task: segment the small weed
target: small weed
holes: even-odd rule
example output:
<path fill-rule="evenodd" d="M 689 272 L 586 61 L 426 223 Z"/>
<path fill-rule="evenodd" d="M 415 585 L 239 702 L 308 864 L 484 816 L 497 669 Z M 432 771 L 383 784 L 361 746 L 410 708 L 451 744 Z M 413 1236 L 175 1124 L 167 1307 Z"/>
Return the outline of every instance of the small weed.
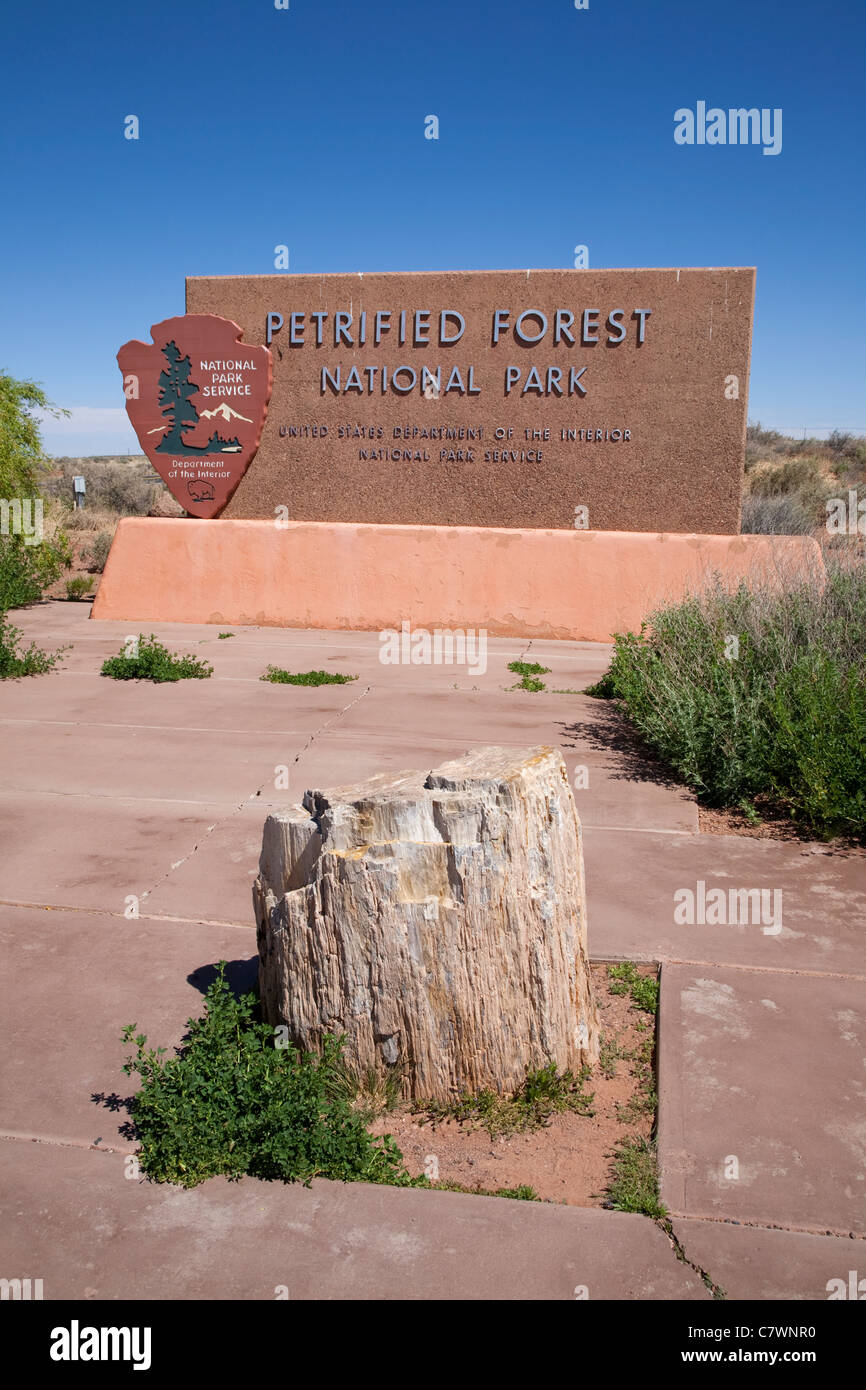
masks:
<path fill-rule="evenodd" d="M 608 966 L 608 977 L 611 982 L 610 989 L 611 993 L 620 995 L 629 993 L 634 1004 L 639 1008 L 653 1015 L 658 1011 L 659 983 L 657 976 L 641 976 L 633 962 L 624 962 L 620 964 Z"/>
<path fill-rule="evenodd" d="M 518 1200 L 539 1202 L 542 1200 L 534 1188 L 528 1185 L 523 1185 L 513 1188 L 487 1189 L 479 1185 L 468 1187 L 452 1181 L 431 1182 L 426 1180 L 422 1183 L 416 1181 L 416 1185 L 429 1187 L 429 1190 L 458 1192 L 471 1195 L 507 1198 Z"/>
<path fill-rule="evenodd" d="M 270 665 L 259 679 L 264 681 L 302 686 L 320 686 L 328 684 L 346 684 L 359 679 L 354 675 L 348 675 L 336 672 L 327 672 L 323 670 L 315 670 L 299 673 L 292 673 L 287 670 Z"/>
<path fill-rule="evenodd" d="M 739 807 L 748 823 L 753 826 L 762 825 L 762 819 L 753 802 L 746 798 L 742 798 L 739 803 Z"/>
<path fill-rule="evenodd" d="M 538 663 L 530 663 L 519 661 L 514 661 L 508 664 L 508 670 L 522 677 L 537 676 L 549 673 L 550 669 L 545 667 Z"/>
<path fill-rule="evenodd" d="M 619 1037 L 603 1033 L 600 1040 L 599 1059 L 599 1069 L 604 1077 L 611 1079 L 617 1075 L 617 1063 L 621 1060 L 626 1059 L 629 1054 L 621 1048 Z"/>
<path fill-rule="evenodd" d="M 545 683 L 538 678 L 542 675 L 549 673 L 550 668 L 545 667 L 538 663 L 531 663 L 519 661 L 513 661 L 508 664 L 508 670 L 520 676 L 521 680 L 510 688 L 536 692 L 546 689 Z"/>
<path fill-rule="evenodd" d="M 527 1071 L 524 1082 L 511 1097 L 501 1096 L 487 1089 L 473 1095 L 464 1094 L 453 1102 L 419 1101 L 413 1103 L 412 1110 L 434 1125 L 450 1119 L 486 1130 L 491 1137 L 504 1136 L 538 1129 L 548 1124 L 553 1114 L 569 1111 L 588 1116 L 592 1115 L 593 1093 L 586 1093 L 584 1087 L 590 1073 L 586 1067 L 576 1076 L 572 1072 L 558 1073 L 553 1062 L 542 1068 Z"/>
<path fill-rule="evenodd" d="M 335 1068 L 331 1094 L 342 1099 L 368 1123 L 384 1113 L 391 1111 L 400 1103 L 406 1066 L 398 1064 L 383 1072 L 371 1066 L 361 1073 L 354 1069 L 342 1058 Z"/>
<path fill-rule="evenodd" d="M 641 1213 L 656 1219 L 664 1219 L 668 1214 L 659 1197 L 657 1152 L 654 1141 L 632 1136 L 621 1141 L 613 1152 L 612 1176 L 605 1193 L 607 1207 L 620 1211 Z"/>
<path fill-rule="evenodd" d="M 185 679 L 207 679 L 214 673 L 210 664 L 191 655 L 175 656 L 151 634 L 149 638 L 140 635 L 129 651 L 124 650 L 115 657 L 107 659 L 102 665 L 101 674 L 116 680 L 148 679 L 154 683 L 175 682 Z"/>
<path fill-rule="evenodd" d="M 220 632 L 218 635 L 218 640 L 224 640 L 235 637 L 236 634 L 229 632 Z"/>
<path fill-rule="evenodd" d="M 658 1103 L 655 1078 L 655 1041 L 654 1030 L 643 1024 L 644 1037 L 632 1051 L 622 1053 L 624 1059 L 632 1063 L 631 1072 L 637 1083 L 634 1094 L 626 1104 L 617 1104 L 618 1118 L 625 1124 L 635 1123 L 647 1115 L 655 1116 Z"/>

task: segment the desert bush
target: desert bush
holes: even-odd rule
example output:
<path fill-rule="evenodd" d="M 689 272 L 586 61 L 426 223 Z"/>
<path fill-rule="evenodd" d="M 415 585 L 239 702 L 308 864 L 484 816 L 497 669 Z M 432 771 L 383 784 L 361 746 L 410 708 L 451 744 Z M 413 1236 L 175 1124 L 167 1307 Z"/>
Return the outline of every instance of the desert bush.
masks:
<path fill-rule="evenodd" d="M 99 532 L 104 530 L 113 531 L 117 523 L 118 517 L 115 513 L 103 507 L 68 510 L 64 516 L 64 526 L 68 532 L 75 533 Z"/>
<path fill-rule="evenodd" d="M 861 564 L 831 568 L 825 586 L 804 582 L 779 592 L 742 585 L 732 594 L 720 586 L 654 612 L 639 633 L 617 634 L 611 668 L 594 693 L 621 698 L 626 713 L 648 742 L 708 804 L 733 806 L 765 797 L 816 834 L 866 837 L 866 567 Z"/>
<path fill-rule="evenodd" d="M 59 498 L 72 508 L 72 477 L 78 473 L 86 478 L 86 507 L 72 511 L 77 529 L 91 529 L 86 520 L 88 512 L 97 511 L 110 514 L 114 520 L 120 515 L 146 515 L 160 493 L 165 490 L 147 460 L 135 458 L 59 458 L 54 461 L 54 475 L 45 485 L 49 494 Z"/>
<path fill-rule="evenodd" d="M 763 496 L 746 494 L 743 499 L 741 514 L 741 530 L 744 534 L 781 535 L 811 534 L 819 523 L 820 514 L 803 504 L 798 496 Z"/>
<path fill-rule="evenodd" d="M 112 531 L 104 530 L 97 533 L 86 557 L 89 571 L 101 573 L 104 569 L 112 543 L 113 535 Z"/>
<path fill-rule="evenodd" d="M 832 495 L 836 486 L 825 462 L 811 454 L 796 454 L 784 458 L 764 459 L 748 473 L 742 507 L 741 529 L 747 533 L 774 534 L 809 534 L 824 522 L 826 499 Z"/>
<path fill-rule="evenodd" d="M 206 993 L 204 1017 L 189 1020 L 187 1037 L 176 1056 L 164 1059 L 165 1049 L 147 1049 L 147 1036 L 135 1034 L 135 1024 L 124 1029 L 123 1040 L 137 1049 L 124 1070 L 140 1075 L 142 1086 L 132 1100 L 131 1112 L 140 1147 L 138 1155 L 142 1170 L 153 1179 L 191 1187 L 216 1174 L 237 1178 L 243 1175 L 308 1183 L 318 1176 L 340 1180 L 410 1184 L 401 1155 L 390 1136 L 374 1139 L 347 1097 L 340 1072 L 342 1046 L 340 1038 L 325 1037 L 320 1055 L 304 1054 L 293 1048 L 276 1046 L 273 1026 L 254 1021 L 255 995 L 235 999 L 225 978 L 225 963 L 221 961 L 216 978 Z"/>
<path fill-rule="evenodd" d="M 746 440 L 759 445 L 772 446 L 782 441 L 784 437 L 778 432 L 774 430 L 765 430 L 759 422 L 748 422 L 746 433 Z"/>

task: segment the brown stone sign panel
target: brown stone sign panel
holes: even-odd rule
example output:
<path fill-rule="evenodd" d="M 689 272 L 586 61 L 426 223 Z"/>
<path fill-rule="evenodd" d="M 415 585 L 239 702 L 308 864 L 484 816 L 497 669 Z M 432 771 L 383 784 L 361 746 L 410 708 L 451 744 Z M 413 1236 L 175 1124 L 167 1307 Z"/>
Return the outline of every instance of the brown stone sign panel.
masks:
<path fill-rule="evenodd" d="M 186 283 L 189 314 L 221 314 L 241 325 L 248 342 L 269 343 L 274 357 L 273 400 L 257 456 L 223 512 L 225 517 L 570 529 L 736 533 L 739 529 L 755 270 L 748 268 L 570 270 L 191 278 Z"/>
<path fill-rule="evenodd" d="M 204 519 L 220 515 L 236 489 L 259 445 L 272 385 L 272 354 L 266 347 L 243 344 L 238 324 L 224 318 L 205 314 L 174 317 L 152 326 L 152 344 L 136 340 L 126 343 L 116 355 L 124 381 L 127 412 L 145 453 L 177 500 L 193 516 Z"/>

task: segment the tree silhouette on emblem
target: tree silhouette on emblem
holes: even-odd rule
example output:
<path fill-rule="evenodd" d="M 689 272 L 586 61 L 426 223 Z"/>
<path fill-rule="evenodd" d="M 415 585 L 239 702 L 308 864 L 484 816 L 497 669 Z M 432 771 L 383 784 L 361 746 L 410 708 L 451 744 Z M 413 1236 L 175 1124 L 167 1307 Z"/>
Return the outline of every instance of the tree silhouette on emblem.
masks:
<path fill-rule="evenodd" d="M 171 341 L 162 350 L 168 366 L 162 371 L 158 379 L 159 389 L 158 403 L 161 411 L 167 418 L 168 432 L 157 447 L 158 452 L 187 452 L 183 439 L 183 433 L 194 428 L 200 419 L 190 397 L 199 391 L 199 387 L 189 380 L 191 365 L 189 356 L 184 357 L 175 342 Z"/>

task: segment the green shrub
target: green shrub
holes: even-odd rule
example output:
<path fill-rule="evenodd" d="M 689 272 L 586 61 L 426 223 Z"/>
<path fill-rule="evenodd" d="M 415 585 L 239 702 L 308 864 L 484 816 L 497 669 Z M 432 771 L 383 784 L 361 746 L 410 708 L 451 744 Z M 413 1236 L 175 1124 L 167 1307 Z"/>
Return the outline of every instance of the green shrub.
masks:
<path fill-rule="evenodd" d="M 768 725 L 773 743 L 769 769 L 773 792 L 779 803 L 788 804 L 796 817 L 821 833 L 825 828 L 854 836 L 866 830 L 866 667 L 843 669 L 820 650 L 804 654 L 777 682 L 769 703 Z"/>
<path fill-rule="evenodd" d="M 38 602 L 47 588 L 57 580 L 64 568 L 68 568 L 72 558 L 65 537 L 60 535 L 50 541 L 46 540 L 34 545 L 27 545 L 20 536 L 0 536 L 0 612 Z"/>
<path fill-rule="evenodd" d="M 292 673 L 287 670 L 269 665 L 259 679 L 274 683 L 283 683 L 301 686 L 320 686 L 328 684 L 345 684 L 357 680 L 357 676 L 319 670 L 314 670 L 301 673 Z"/>
<path fill-rule="evenodd" d="M 303 1054 L 291 1047 L 276 1047 L 273 1027 L 254 1021 L 254 994 L 235 999 L 225 979 L 225 963 L 221 961 L 216 978 L 207 991 L 203 1017 L 189 1020 L 189 1033 L 175 1057 L 165 1058 L 165 1049 L 148 1049 L 146 1035 L 135 1035 L 135 1024 L 124 1029 L 123 1040 L 137 1049 L 123 1069 L 140 1076 L 142 1084 L 132 1101 L 131 1112 L 140 1145 L 138 1157 L 143 1171 L 154 1180 L 191 1187 L 216 1174 L 238 1179 L 243 1175 L 308 1183 L 315 1177 L 410 1185 L 401 1155 L 390 1136 L 374 1139 L 335 1082 L 342 1049 L 341 1039 L 325 1037 L 321 1055 Z"/>
<path fill-rule="evenodd" d="M 19 648 L 19 640 L 22 635 L 21 631 L 9 624 L 6 614 L 0 610 L 0 679 L 14 679 L 25 676 L 44 674 L 51 670 L 62 657 L 68 647 L 63 647 L 52 653 L 46 653 L 32 644 L 24 650 Z"/>
<path fill-rule="evenodd" d="M 41 411 L 56 417 L 69 413 L 51 405 L 41 388 L 34 382 L 17 380 L 0 371 L 0 498 L 9 501 L 39 498 L 46 465 L 36 412 Z M 15 535 L 0 535 L 0 610 L 4 611 L 36 602 L 72 561 L 68 544 L 62 535 L 43 539 L 36 545 L 26 545 L 22 537 Z"/>
<path fill-rule="evenodd" d="M 184 679 L 208 679 L 213 673 L 213 667 L 207 662 L 191 655 L 175 656 L 151 634 L 148 639 L 142 635 L 115 657 L 107 659 L 102 665 L 101 674 L 117 680 L 143 679 L 157 683 L 174 682 Z"/>
<path fill-rule="evenodd" d="M 69 600 L 77 601 L 82 599 L 88 594 L 92 587 L 92 580 L 86 576 L 82 575 L 78 575 L 66 581 L 66 593 Z"/>
<path fill-rule="evenodd" d="M 617 634 L 611 669 L 600 685 L 623 701 L 626 712 L 646 740 L 709 804 L 735 806 L 764 796 L 819 835 L 866 835 L 863 789 L 866 785 L 866 566 L 831 569 L 825 587 L 804 582 L 783 592 L 740 589 L 729 595 L 720 586 L 653 613 L 639 633 Z M 736 639 L 736 654 L 725 656 L 732 638 Z"/>

